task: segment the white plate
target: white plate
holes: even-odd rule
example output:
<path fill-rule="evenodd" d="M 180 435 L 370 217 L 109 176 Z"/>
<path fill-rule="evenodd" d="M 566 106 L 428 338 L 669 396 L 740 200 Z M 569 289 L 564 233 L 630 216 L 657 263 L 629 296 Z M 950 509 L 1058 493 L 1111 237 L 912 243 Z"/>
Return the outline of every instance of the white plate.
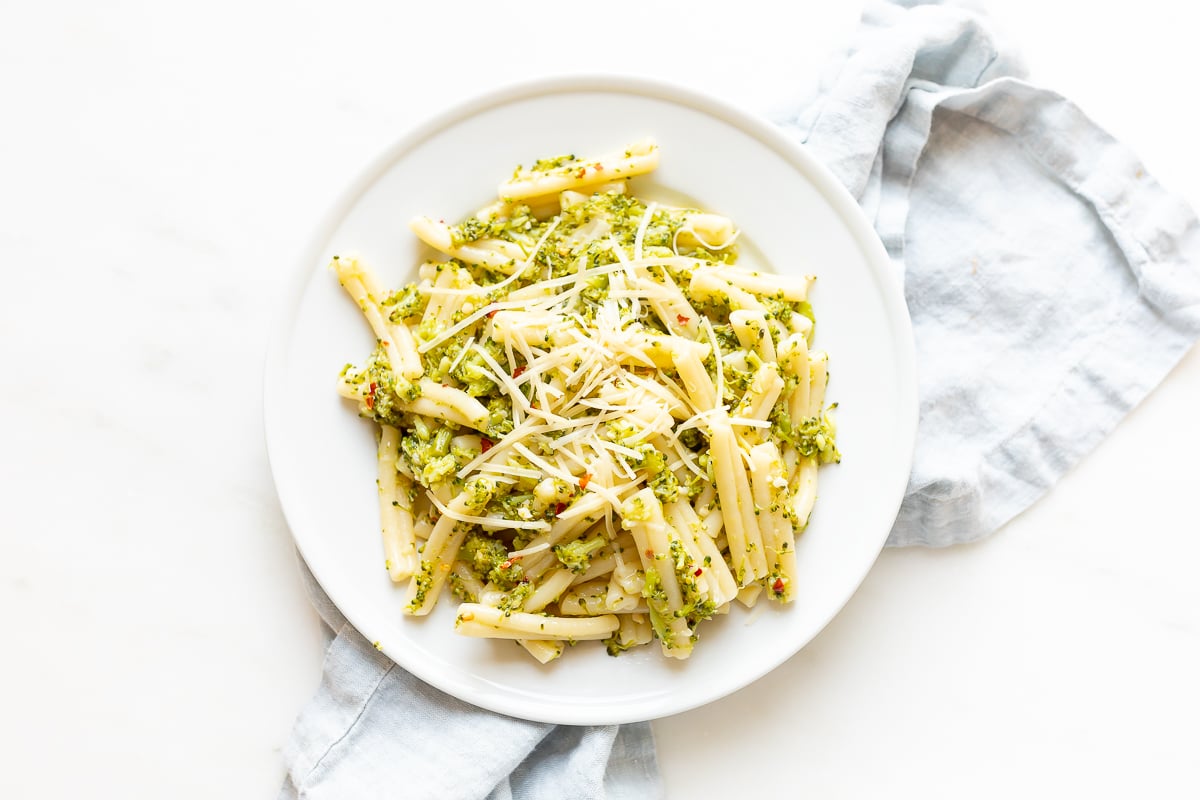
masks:
<path fill-rule="evenodd" d="M 901 291 L 881 245 L 853 199 L 822 166 L 772 125 L 716 101 L 660 84 L 613 78 L 570 78 L 523 85 L 470 102 L 410 133 L 373 164 L 334 206 L 300 263 L 267 362 L 265 407 L 269 455 L 282 506 L 303 556 L 326 592 L 354 626 L 400 665 L 454 697 L 512 716 L 559 723 L 596 724 L 651 719 L 693 708 L 731 693 L 769 672 L 809 642 L 843 606 L 870 569 L 893 523 L 910 468 L 916 423 L 915 369 L 910 324 Z M 548 666 L 539 665 L 514 643 L 463 638 L 452 632 L 455 603 L 444 599 L 430 617 L 415 620 L 400 614 L 402 589 L 391 584 L 385 572 L 378 529 L 373 428 L 334 392 L 335 376 L 347 361 L 362 361 L 374 343 L 368 327 L 325 266 L 335 252 L 358 251 L 375 267 L 385 285 L 400 286 L 425 254 L 405 222 L 418 213 L 454 220 L 493 200 L 496 186 L 516 164 L 563 152 L 585 154 L 609 152 L 647 135 L 661 144 L 661 168 L 634 187 L 641 196 L 662 199 L 690 198 L 697 206 L 728 215 L 743 228 L 742 258 L 764 257 L 780 272 L 812 272 L 820 276 L 811 298 L 817 314 L 816 345 L 831 352 L 829 399 L 837 402 L 842 464 L 821 469 L 819 498 L 811 524 L 798 543 L 798 588 L 793 605 L 734 612 L 704 624 L 693 656 L 683 663 L 664 658 L 654 644 L 612 659 L 597 643 L 582 643 Z"/>

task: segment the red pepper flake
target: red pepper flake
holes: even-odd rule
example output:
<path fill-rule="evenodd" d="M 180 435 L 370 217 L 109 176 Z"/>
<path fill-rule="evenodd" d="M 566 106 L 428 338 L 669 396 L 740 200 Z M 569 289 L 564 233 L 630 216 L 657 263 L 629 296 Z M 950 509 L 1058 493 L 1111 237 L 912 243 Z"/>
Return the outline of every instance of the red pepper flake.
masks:
<path fill-rule="evenodd" d="M 784 582 L 782 578 L 777 578 L 771 587 L 774 593 L 778 594 L 782 594 L 784 587 Z"/>
<path fill-rule="evenodd" d="M 703 569 L 701 568 L 697 568 L 694 572 L 694 576 L 698 576 L 702 575 L 703 571 Z"/>
<path fill-rule="evenodd" d="M 586 489 L 587 486 L 591 478 L 590 474 L 585 472 L 581 476 L 579 480 L 579 485 L 581 490 Z"/>
<path fill-rule="evenodd" d="M 512 565 L 512 559 L 507 559 L 499 565 L 501 569 L 509 569 Z"/>
<path fill-rule="evenodd" d="M 556 503 L 555 512 L 556 517 L 560 515 L 565 511 L 567 507 L 567 503 L 563 502 Z"/>
<path fill-rule="evenodd" d="M 680 326 L 686 326 L 690 321 L 690 317 L 681 314 L 677 314 L 677 321 Z"/>
<path fill-rule="evenodd" d="M 494 445 L 493 441 L 486 437 L 481 437 L 481 452 L 484 453 L 488 452 Z"/>
<path fill-rule="evenodd" d="M 493 308 L 485 314 L 488 319 L 492 319 L 499 309 L 497 308 Z"/>
<path fill-rule="evenodd" d="M 603 167 L 601 163 L 597 163 L 593 165 L 593 169 L 598 172 L 602 171 Z"/>
<path fill-rule="evenodd" d="M 368 409 L 373 409 L 375 402 L 375 394 L 378 388 L 377 383 L 373 382 L 369 385 L 369 390 L 365 398 L 365 404 Z"/>
<path fill-rule="evenodd" d="M 526 371 L 526 365 L 521 365 L 523 366 L 519 366 L 513 371 L 512 376 L 514 379 L 517 378 Z"/>
<path fill-rule="evenodd" d="M 651 548 L 647 548 L 645 551 L 646 558 L 650 559 L 654 559 L 654 552 Z"/>
<path fill-rule="evenodd" d="M 576 174 L 576 178 L 583 178 L 586 173 L 586 166 L 580 168 Z"/>

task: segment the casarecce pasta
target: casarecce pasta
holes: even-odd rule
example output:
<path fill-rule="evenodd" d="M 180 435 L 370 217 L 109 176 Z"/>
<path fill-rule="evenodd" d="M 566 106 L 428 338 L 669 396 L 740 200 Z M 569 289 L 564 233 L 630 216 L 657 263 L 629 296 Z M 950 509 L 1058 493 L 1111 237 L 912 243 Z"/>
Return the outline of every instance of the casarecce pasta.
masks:
<path fill-rule="evenodd" d="M 417 280 L 395 291 L 384 290 L 360 257 L 335 255 L 331 266 L 374 332 L 378 345 L 362 365 L 344 367 L 337 388 L 380 426 L 377 465 L 385 564 L 391 579 L 404 587 L 403 611 L 416 616 L 428 614 L 449 587 L 460 602 L 455 627 L 463 635 L 514 640 L 545 664 L 577 641 L 604 640 L 611 655 L 657 639 L 665 656 L 687 658 L 703 622 L 738 602 L 753 606 L 762 595 L 785 604 L 793 598 L 796 579 L 795 537 L 806 527 L 815 501 L 818 466 L 839 459 L 826 391 L 828 355 L 813 349 L 812 277 L 757 272 L 736 267 L 738 229 L 722 215 L 638 200 L 628 181 L 657 167 L 660 150 L 647 140 L 600 159 L 563 156 L 520 168 L 499 188 L 497 200 L 456 225 L 418 216 L 409 226 L 439 256 L 420 265 Z"/>

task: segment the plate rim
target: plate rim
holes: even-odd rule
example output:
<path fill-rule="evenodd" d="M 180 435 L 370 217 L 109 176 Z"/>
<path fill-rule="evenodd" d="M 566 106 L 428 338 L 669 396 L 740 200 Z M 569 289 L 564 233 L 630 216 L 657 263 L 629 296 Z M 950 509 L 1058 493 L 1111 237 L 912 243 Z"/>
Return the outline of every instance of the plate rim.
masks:
<path fill-rule="evenodd" d="M 312 278 L 312 268 L 350 209 L 396 160 L 447 128 L 494 108 L 531 98 L 570 93 L 615 93 L 660 100 L 695 110 L 730 125 L 764 144 L 805 176 L 845 222 L 878 285 L 900 361 L 895 364 L 900 381 L 899 392 L 908 408 L 896 416 L 904 421 L 902 456 L 909 469 L 887 492 L 893 521 L 898 513 L 906 489 L 916 443 L 918 412 L 916 352 L 911 320 L 898 275 L 882 243 L 863 210 L 829 168 L 773 122 L 736 105 L 668 81 L 612 74 L 578 74 L 544 77 L 507 84 L 449 106 L 409 128 L 365 164 L 319 217 L 319 221 L 290 267 L 273 322 L 263 365 L 263 419 L 267 461 L 282 513 L 300 557 L 331 602 L 368 642 L 372 633 L 358 628 L 326 588 L 322 565 L 312 563 L 292 521 L 276 464 L 283 436 L 282 419 L 271 413 L 283 384 L 288 347 L 305 292 Z M 531 708 L 528 698 L 506 703 L 498 693 L 481 697 L 455 683 L 405 663 L 391 652 L 392 647 L 376 645 L 389 659 L 431 685 L 463 701 L 499 713 L 533 721 L 580 725 L 624 723 L 661 718 L 693 709 L 728 696 L 756 682 L 802 650 L 827 627 L 860 588 L 887 541 L 884 534 L 865 569 L 815 629 L 812 635 L 780 659 L 769 659 L 740 682 L 715 696 L 631 713 L 626 704 L 587 706 L 588 717 L 578 716 L 584 709 L 567 706 Z"/>

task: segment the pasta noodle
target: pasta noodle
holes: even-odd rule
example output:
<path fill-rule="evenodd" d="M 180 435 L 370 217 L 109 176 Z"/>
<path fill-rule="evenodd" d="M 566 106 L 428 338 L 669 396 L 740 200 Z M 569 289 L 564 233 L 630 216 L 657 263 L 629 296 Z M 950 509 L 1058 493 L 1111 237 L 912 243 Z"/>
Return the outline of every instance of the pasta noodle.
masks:
<path fill-rule="evenodd" d="M 819 465 L 840 460 L 826 392 L 828 355 L 812 349 L 811 275 L 798 279 L 736 267 L 738 229 L 721 214 L 642 202 L 626 181 L 658 166 L 659 148 L 645 140 L 604 158 L 556 157 L 517 170 L 493 203 L 455 225 L 418 216 L 410 229 L 439 256 L 420 265 L 417 281 L 385 293 L 361 258 L 336 255 L 331 266 L 375 334 L 377 345 L 365 362 L 343 368 L 337 390 L 379 425 L 378 485 L 385 566 L 392 581 L 404 586 L 403 612 L 426 616 L 448 588 L 459 602 L 454 629 L 465 636 L 514 640 L 544 664 L 578 641 L 603 640 L 610 655 L 657 640 L 666 657 L 688 658 L 705 620 L 725 612 L 735 600 L 751 607 L 763 597 L 786 604 L 796 595 L 796 540 L 813 513 Z"/>

